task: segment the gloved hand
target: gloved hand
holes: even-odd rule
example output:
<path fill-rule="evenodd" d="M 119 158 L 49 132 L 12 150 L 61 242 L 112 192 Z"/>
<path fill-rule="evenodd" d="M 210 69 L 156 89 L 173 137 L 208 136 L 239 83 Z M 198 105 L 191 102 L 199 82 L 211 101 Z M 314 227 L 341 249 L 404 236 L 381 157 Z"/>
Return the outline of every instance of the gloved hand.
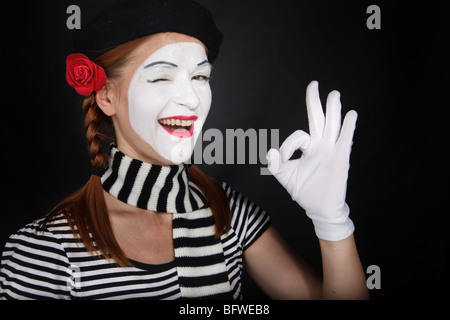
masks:
<path fill-rule="evenodd" d="M 306 99 L 310 134 L 300 130 L 296 131 L 285 140 L 279 150 L 271 149 L 267 155 L 269 170 L 286 189 L 291 196 L 305 211 L 307 215 L 313 222 L 317 236 L 322 239 L 332 241 L 338 241 L 346 238 L 352 234 L 355 226 L 349 217 L 349 208 L 345 201 L 349 163 L 353 137 L 358 114 L 354 111 L 347 112 L 341 128 L 341 113 L 340 92 L 334 91 L 328 95 L 326 109 L 326 118 L 324 115 L 318 90 L 318 82 L 312 81 L 307 88 Z M 289 160 L 297 148 L 302 151 L 301 159 Z"/>

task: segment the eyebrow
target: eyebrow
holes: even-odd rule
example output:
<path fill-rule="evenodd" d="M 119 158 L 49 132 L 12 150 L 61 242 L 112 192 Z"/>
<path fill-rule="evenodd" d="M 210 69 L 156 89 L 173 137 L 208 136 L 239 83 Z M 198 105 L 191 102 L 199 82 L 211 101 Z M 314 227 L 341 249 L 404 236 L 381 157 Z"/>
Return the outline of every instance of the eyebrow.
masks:
<path fill-rule="evenodd" d="M 144 65 L 144 69 L 146 69 L 152 67 L 156 65 L 162 64 L 167 65 L 174 67 L 179 67 L 175 64 L 170 62 L 164 61 L 157 61 L 152 63 L 151 63 L 145 66 Z"/>
<path fill-rule="evenodd" d="M 205 64 L 210 64 L 208 60 L 205 60 L 200 63 L 196 65 L 198 66 L 201 66 Z"/>

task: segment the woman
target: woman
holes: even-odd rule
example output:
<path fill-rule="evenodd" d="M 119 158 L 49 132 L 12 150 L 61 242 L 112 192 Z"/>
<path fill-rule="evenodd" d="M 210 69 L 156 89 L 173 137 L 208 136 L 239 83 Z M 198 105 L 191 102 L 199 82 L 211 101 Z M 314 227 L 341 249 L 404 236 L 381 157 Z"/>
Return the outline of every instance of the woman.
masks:
<path fill-rule="evenodd" d="M 269 150 L 269 169 L 312 220 L 320 243 L 323 265 L 323 280 L 288 248 L 272 225 L 266 213 L 244 196 L 219 183 L 196 167 L 186 165 L 211 106 L 210 76 L 222 39 L 209 12 L 195 2 L 184 0 L 133 0 L 114 5 L 85 26 L 75 48 L 78 53 L 67 58 L 67 81 L 80 94 L 86 97 L 82 105 L 86 115 L 85 124 L 93 174 L 84 187 L 64 200 L 45 218 L 30 224 L 10 237 L 3 253 L 0 279 L 1 299 L 170 299 L 187 298 L 242 299 L 241 274 L 244 269 L 270 297 L 280 299 L 367 298 L 365 279 L 352 234 L 354 229 L 345 200 L 349 156 L 356 119 L 356 112 L 347 113 L 341 129 L 339 93 L 329 94 L 325 119 L 320 102 L 316 81 L 306 89 L 310 135 L 298 130 L 284 142 L 279 150 Z M 103 132 L 112 127 L 115 142 L 107 153 L 103 144 L 110 138 Z M 298 147 L 304 152 L 300 159 L 288 160 Z"/>

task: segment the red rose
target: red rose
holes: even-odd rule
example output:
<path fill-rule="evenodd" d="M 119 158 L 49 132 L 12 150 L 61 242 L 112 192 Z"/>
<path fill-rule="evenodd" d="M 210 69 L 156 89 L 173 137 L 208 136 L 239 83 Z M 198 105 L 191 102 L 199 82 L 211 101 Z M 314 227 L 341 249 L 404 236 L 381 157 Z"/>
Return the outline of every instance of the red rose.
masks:
<path fill-rule="evenodd" d="M 98 91 L 102 89 L 106 82 L 106 75 L 104 69 L 93 62 L 83 54 L 74 53 L 69 55 L 66 61 L 66 79 L 69 85 L 75 89 L 80 95 L 87 96 L 91 95 L 93 91 Z"/>

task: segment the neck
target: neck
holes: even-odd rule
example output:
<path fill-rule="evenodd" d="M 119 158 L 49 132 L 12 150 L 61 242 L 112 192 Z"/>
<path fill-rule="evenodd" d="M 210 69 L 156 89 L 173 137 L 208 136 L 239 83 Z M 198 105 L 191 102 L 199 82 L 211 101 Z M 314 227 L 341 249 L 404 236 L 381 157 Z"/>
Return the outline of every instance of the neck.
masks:
<path fill-rule="evenodd" d="M 160 155 L 150 146 L 146 145 L 142 150 L 149 150 L 144 153 L 138 151 L 127 143 L 125 139 L 121 138 L 120 133 L 115 133 L 120 135 L 117 138 L 117 148 L 124 154 L 133 159 L 141 161 L 145 163 L 152 164 L 160 166 L 172 166 L 176 164 L 166 159 Z"/>

